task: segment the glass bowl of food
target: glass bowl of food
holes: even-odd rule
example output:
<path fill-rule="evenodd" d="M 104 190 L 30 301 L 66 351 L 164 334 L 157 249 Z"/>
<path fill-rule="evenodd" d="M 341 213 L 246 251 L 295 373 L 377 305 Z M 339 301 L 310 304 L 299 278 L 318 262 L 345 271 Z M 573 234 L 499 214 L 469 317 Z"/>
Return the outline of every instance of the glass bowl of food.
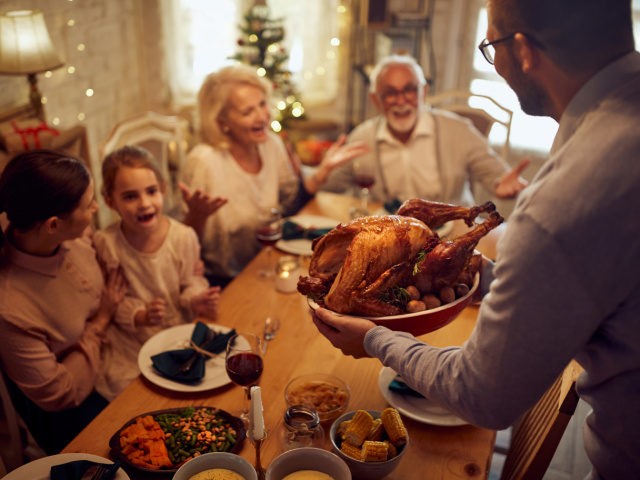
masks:
<path fill-rule="evenodd" d="M 348 406 L 350 398 L 350 390 L 347 384 L 337 376 L 326 373 L 312 373 L 298 376 L 292 379 L 285 388 L 285 400 L 288 407 L 299 405 L 314 409 L 318 413 L 321 423 L 331 422 L 345 412 Z"/>

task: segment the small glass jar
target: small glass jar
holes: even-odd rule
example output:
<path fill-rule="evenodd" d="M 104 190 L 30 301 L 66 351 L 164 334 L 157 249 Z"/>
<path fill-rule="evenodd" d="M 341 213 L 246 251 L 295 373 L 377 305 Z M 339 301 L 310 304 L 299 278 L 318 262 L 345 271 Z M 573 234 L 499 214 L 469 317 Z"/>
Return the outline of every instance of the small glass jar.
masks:
<path fill-rule="evenodd" d="M 318 414 L 314 409 L 299 405 L 294 405 L 286 409 L 284 416 L 284 425 L 281 434 L 281 439 L 284 452 L 285 451 L 303 447 L 311 447 L 324 448 L 324 433 Z"/>
<path fill-rule="evenodd" d="M 301 273 L 301 265 L 298 257 L 290 255 L 284 255 L 279 258 L 276 265 L 275 280 L 275 286 L 278 291 L 284 293 L 289 293 L 296 292 L 298 280 Z"/>

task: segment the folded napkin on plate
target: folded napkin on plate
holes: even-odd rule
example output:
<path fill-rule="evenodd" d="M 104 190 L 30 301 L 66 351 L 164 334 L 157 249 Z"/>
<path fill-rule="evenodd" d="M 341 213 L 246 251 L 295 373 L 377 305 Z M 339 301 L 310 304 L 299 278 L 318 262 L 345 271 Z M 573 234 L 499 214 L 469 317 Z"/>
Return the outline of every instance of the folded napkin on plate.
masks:
<path fill-rule="evenodd" d="M 99 478 L 102 480 L 110 480 L 114 478 L 118 469 L 120 468 L 120 464 L 116 460 L 113 464 L 99 463 L 87 460 L 77 460 L 50 467 L 50 480 L 80 480 L 86 471 L 92 466 L 105 465 L 107 466 L 107 471 Z"/>
<path fill-rule="evenodd" d="M 397 377 L 392 380 L 388 386 L 389 390 L 393 391 L 402 395 L 408 395 L 425 398 L 422 394 L 414 390 L 405 383 L 400 377 Z"/>
<path fill-rule="evenodd" d="M 390 200 L 384 203 L 384 209 L 390 214 L 396 214 L 396 213 L 398 209 L 402 204 L 401 200 L 395 199 Z"/>
<path fill-rule="evenodd" d="M 286 220 L 283 224 L 282 231 L 282 237 L 284 240 L 303 239 L 307 239 L 312 240 L 329 232 L 333 228 L 316 228 L 314 227 L 306 228 L 290 220 Z"/>
<path fill-rule="evenodd" d="M 193 384 L 199 382 L 204 377 L 206 356 L 191 348 L 172 350 L 157 354 L 151 357 L 153 366 L 162 376 L 181 383 Z M 211 353 L 217 354 L 224 351 L 229 339 L 237 332 L 233 329 L 226 333 L 216 332 L 214 337 L 209 341 L 205 341 L 209 330 L 206 324 L 198 321 L 191 336 L 191 341 L 200 348 Z M 181 367 L 195 355 L 196 357 L 191 367 L 186 371 L 181 371 Z"/>

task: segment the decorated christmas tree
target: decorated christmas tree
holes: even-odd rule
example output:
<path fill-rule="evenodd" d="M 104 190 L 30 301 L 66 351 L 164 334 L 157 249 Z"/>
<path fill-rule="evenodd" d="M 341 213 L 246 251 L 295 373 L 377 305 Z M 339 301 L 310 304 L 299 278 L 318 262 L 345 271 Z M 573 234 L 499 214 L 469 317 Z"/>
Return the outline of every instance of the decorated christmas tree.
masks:
<path fill-rule="evenodd" d="M 264 76 L 272 82 L 274 99 L 277 111 L 273 118 L 277 121 L 272 126 L 275 131 L 279 131 L 287 126 L 287 122 L 293 119 L 304 117 L 304 108 L 299 98 L 292 80 L 292 74 L 286 67 L 286 63 L 289 57 L 288 53 L 281 43 L 285 35 L 282 19 L 273 19 L 269 8 L 265 0 L 257 0 L 244 16 L 244 23 L 240 26 L 241 36 L 237 41 L 239 49 L 231 58 L 256 67 L 259 75 Z"/>

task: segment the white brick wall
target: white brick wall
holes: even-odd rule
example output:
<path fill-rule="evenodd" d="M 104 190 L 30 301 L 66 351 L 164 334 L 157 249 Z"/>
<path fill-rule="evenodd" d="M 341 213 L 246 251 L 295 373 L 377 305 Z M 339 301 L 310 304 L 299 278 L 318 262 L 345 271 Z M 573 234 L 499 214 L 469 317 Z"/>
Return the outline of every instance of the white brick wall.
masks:
<path fill-rule="evenodd" d="M 57 126 L 63 128 L 82 122 L 87 126 L 94 175 L 99 171 L 98 148 L 118 121 L 150 109 L 163 110 L 163 101 L 167 96 L 162 54 L 162 40 L 159 17 L 159 0 L 0 0 L 0 11 L 30 8 L 42 10 L 54 45 L 65 62 L 65 66 L 52 72 L 51 78 L 38 74 L 39 89 L 47 99 L 45 110 L 48 122 L 59 122 Z M 28 99 L 28 87 L 26 77 L 0 76 L 0 110 L 26 103 Z M 90 87 L 95 94 L 89 98 L 84 92 Z M 75 73 L 68 73 L 68 67 L 75 67 Z M 77 119 L 80 114 L 85 114 L 82 120 Z M 82 43 L 84 50 L 77 49 Z"/>

